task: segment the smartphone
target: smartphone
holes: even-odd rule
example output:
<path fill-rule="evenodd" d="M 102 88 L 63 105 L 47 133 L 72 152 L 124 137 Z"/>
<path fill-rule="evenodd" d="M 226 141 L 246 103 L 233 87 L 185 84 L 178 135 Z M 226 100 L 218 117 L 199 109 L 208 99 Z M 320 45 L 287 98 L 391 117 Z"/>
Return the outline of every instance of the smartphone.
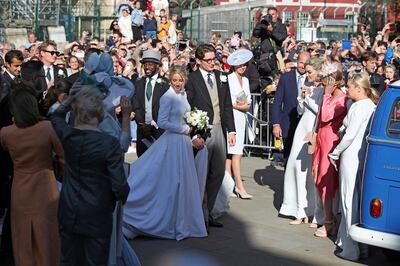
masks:
<path fill-rule="evenodd" d="M 342 46 L 343 50 L 349 50 L 351 49 L 351 45 L 352 41 L 347 39 L 343 39 L 345 40 L 342 40 Z"/>
<path fill-rule="evenodd" d="M 325 49 L 316 49 L 316 51 L 315 49 L 316 53 L 318 53 L 320 55 L 325 55 Z"/>

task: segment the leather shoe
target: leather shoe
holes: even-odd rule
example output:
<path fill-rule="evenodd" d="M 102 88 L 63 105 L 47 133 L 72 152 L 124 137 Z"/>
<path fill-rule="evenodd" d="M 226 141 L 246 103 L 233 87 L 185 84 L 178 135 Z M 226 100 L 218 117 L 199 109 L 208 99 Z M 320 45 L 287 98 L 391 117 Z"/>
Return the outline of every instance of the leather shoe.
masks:
<path fill-rule="evenodd" d="M 208 226 L 215 227 L 219 227 L 219 228 L 223 227 L 223 224 L 219 222 L 218 222 L 210 216 L 209 219 L 208 224 L 210 225 Z"/>

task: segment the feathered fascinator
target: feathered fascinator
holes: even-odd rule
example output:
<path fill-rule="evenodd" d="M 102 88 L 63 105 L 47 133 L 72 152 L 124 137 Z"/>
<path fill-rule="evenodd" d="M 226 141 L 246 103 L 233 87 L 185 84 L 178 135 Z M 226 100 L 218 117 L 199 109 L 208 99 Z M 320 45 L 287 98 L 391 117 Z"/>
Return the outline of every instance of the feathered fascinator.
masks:
<path fill-rule="evenodd" d="M 331 76 L 337 73 L 338 69 L 338 64 L 329 62 L 328 62 L 324 64 L 319 73 L 320 77 L 323 78 L 330 76 Z"/>

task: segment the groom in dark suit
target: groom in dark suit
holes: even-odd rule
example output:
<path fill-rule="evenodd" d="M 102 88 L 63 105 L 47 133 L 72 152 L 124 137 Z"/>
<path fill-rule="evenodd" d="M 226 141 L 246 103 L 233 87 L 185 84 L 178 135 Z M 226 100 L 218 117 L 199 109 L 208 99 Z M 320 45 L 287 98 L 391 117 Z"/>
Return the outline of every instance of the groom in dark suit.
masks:
<path fill-rule="evenodd" d="M 283 74 L 282 75 L 278 84 L 272 109 L 272 115 L 273 133 L 276 138 L 283 137 L 284 147 L 284 158 L 286 163 L 287 159 L 289 156 L 293 141 L 295 131 L 300 119 L 300 116 L 297 112 L 298 97 L 301 96 L 303 86 L 306 80 L 305 69 L 305 64 L 309 59 L 311 55 L 307 52 L 303 52 L 298 56 L 297 65 L 297 69 Z"/>
<path fill-rule="evenodd" d="M 163 129 L 159 128 L 156 124 L 158 117 L 159 105 L 161 96 L 169 89 L 169 82 L 164 78 L 159 75 L 159 69 L 161 65 L 160 54 L 158 51 L 147 50 L 143 53 L 143 57 L 141 62 L 146 76 L 136 81 L 135 86 L 136 90 L 132 102 L 133 110 L 135 113 L 135 120 L 138 126 L 137 129 L 137 144 L 136 148 L 138 157 L 140 157 L 148 148 L 144 142 L 150 141 L 150 143 L 160 137 L 164 131 Z"/>
<path fill-rule="evenodd" d="M 227 140 L 229 145 L 235 145 L 236 137 L 231 98 L 227 77 L 218 71 L 214 71 L 215 55 L 215 49 L 212 45 L 206 44 L 202 44 L 197 48 L 195 53 L 196 59 L 199 69 L 189 75 L 188 81 L 186 86 L 187 98 L 192 108 L 196 108 L 207 112 L 211 126 L 212 124 L 211 136 L 206 141 L 199 135 L 192 138 L 193 147 L 200 149 L 206 144 L 209 153 L 208 162 L 208 172 L 204 197 L 203 202 L 203 209 L 206 225 L 217 227 L 222 227 L 223 225 L 212 218 L 210 214 L 214 206 L 216 198 L 224 177 L 226 156 L 226 146 Z"/>

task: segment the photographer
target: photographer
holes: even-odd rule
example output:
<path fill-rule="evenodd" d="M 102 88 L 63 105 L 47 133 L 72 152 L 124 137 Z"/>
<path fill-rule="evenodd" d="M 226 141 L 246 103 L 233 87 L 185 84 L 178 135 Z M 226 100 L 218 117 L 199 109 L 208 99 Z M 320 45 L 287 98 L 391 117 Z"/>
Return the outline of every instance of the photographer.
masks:
<path fill-rule="evenodd" d="M 257 67 L 262 80 L 269 76 L 273 76 L 278 70 L 276 54 L 279 51 L 279 47 L 276 43 L 273 38 L 273 28 L 271 16 L 267 15 L 265 20 L 264 18 L 254 29 L 253 32 L 253 37 L 260 38 L 261 43 L 254 49 L 255 59 Z"/>
<path fill-rule="evenodd" d="M 273 28 L 272 33 L 272 37 L 278 47 L 282 46 L 282 42 L 285 40 L 288 35 L 286 25 L 285 26 L 279 18 L 279 17 L 277 9 L 274 7 L 270 7 L 267 11 L 270 18 L 272 22 L 272 26 Z"/>

